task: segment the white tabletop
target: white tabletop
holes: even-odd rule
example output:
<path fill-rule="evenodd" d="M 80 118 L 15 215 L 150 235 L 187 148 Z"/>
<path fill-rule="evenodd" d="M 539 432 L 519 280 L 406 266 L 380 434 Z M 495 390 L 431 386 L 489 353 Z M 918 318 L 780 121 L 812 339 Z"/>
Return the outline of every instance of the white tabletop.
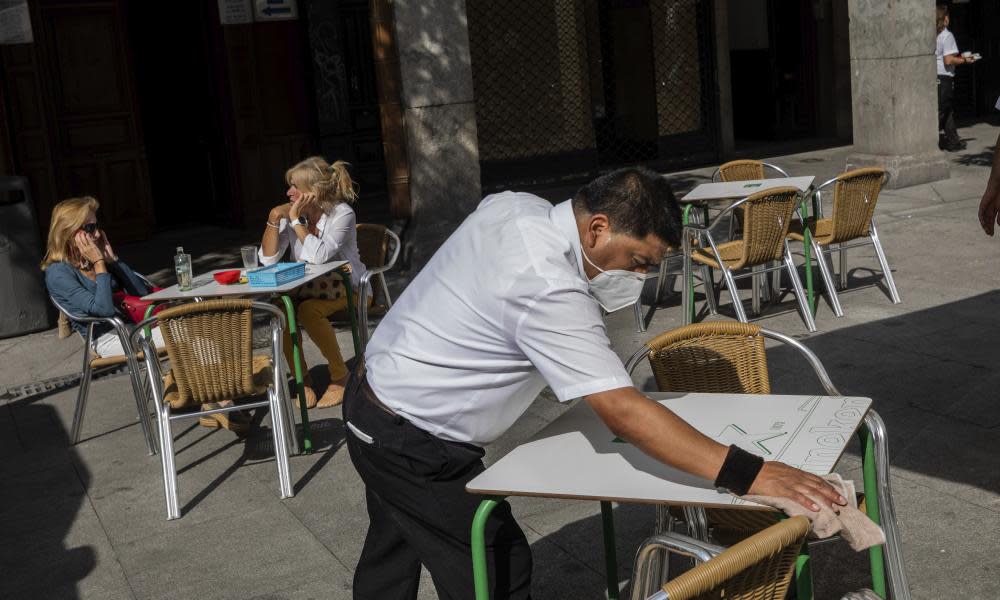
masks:
<path fill-rule="evenodd" d="M 743 198 L 757 192 L 772 188 L 789 186 L 797 188 L 801 191 L 806 191 L 813 183 L 815 176 L 802 176 L 800 177 L 776 178 L 758 180 L 706 183 L 698 186 L 681 198 L 680 202 L 694 202 Z"/>
<path fill-rule="evenodd" d="M 716 491 L 711 482 L 682 472 L 657 461 L 615 436 L 585 402 L 581 401 L 534 436 L 469 482 L 466 488 L 471 493 L 505 496 L 528 496 L 679 505 L 683 504 L 754 509 L 766 508 Z M 827 474 L 832 470 L 871 404 L 871 399 L 842 397 L 715 394 L 655 394 L 649 394 L 708 436 L 726 445 L 735 444 L 768 460 L 778 460 L 816 474 Z"/>
<path fill-rule="evenodd" d="M 313 279 L 339 268 L 349 262 L 345 260 L 341 260 L 320 264 L 306 264 L 305 276 L 279 286 L 271 287 L 259 287 L 246 284 L 236 284 L 226 285 L 220 284 L 213 278 L 213 274 L 220 272 L 235 269 L 218 269 L 198 276 L 193 279 L 193 288 L 188 291 L 180 291 L 176 284 L 143 297 L 141 300 L 159 302 L 171 300 L 208 297 L 246 296 L 278 294 L 290 291 Z"/>

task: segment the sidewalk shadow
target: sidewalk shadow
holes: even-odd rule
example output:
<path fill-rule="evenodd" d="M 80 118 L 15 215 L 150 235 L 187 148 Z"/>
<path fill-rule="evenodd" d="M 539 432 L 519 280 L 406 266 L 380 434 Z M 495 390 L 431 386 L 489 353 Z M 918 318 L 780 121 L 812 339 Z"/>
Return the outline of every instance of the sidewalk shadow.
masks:
<path fill-rule="evenodd" d="M 95 570 L 97 563 L 97 553 L 92 545 L 75 546 L 67 540 L 72 529 L 80 537 L 81 530 L 101 527 L 93 513 L 87 520 L 89 473 L 69 443 L 68 436 L 53 408 L 40 402 L 0 404 L 0 475 L 4 483 L 0 486 L 0 530 L 3 534 L 0 550 L 0 564 L 6 565 L 0 578 L 0 598 L 37 598 L 42 597 L 81 598 L 78 583 Z"/>

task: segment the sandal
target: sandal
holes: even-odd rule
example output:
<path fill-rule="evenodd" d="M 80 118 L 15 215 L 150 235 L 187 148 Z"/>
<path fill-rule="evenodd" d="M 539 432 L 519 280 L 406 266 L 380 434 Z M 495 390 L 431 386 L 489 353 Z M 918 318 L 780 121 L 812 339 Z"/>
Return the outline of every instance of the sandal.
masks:
<path fill-rule="evenodd" d="M 343 383 L 342 383 L 331 383 L 323 395 L 319 400 L 317 404 L 317 408 L 329 408 L 342 404 L 345 390 L 346 377 Z"/>
<path fill-rule="evenodd" d="M 250 429 L 250 419 L 243 413 L 238 411 L 230 412 L 213 413 L 199 418 L 199 424 L 205 427 L 214 429 L 219 428 L 228 429 L 241 437 L 247 434 Z M 232 401 L 217 402 L 202 404 L 202 410 L 209 410 L 227 407 L 232 405 Z"/>
<path fill-rule="evenodd" d="M 315 392 L 309 384 L 304 384 L 304 390 L 307 409 L 311 409 L 317 406 L 317 397 Z M 296 394 L 296 406 L 301 407 L 300 397 Z M 293 385 L 293 391 L 294 389 L 294 383 Z"/>

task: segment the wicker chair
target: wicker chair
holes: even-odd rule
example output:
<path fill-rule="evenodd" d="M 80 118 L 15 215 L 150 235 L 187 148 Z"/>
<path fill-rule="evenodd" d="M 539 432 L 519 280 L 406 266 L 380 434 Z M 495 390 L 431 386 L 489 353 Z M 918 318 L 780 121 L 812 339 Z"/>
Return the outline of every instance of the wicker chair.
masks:
<path fill-rule="evenodd" d="M 685 281 L 690 281 L 689 275 L 692 261 L 720 270 L 732 298 L 735 311 L 739 321 L 746 322 L 747 318 L 734 281 L 739 278 L 752 277 L 753 289 L 753 308 L 755 315 L 760 313 L 760 275 L 784 268 L 791 282 L 803 320 L 810 332 L 816 330 L 811 310 L 796 269 L 787 240 L 787 236 L 793 215 L 800 200 L 800 193 L 795 187 L 779 187 L 758 192 L 727 207 L 708 226 L 686 225 L 683 238 L 685 261 Z M 710 232 L 729 212 L 741 207 L 745 212 L 742 239 L 717 244 Z M 691 319 L 690 294 L 686 292 L 683 299 L 686 320 Z M 699 247 L 692 250 L 692 234 L 697 236 Z M 747 271 L 737 276 L 732 273 L 741 270 Z M 701 243 L 702 239 L 707 241 L 708 247 Z M 775 266 L 770 263 L 784 262 Z"/>
<path fill-rule="evenodd" d="M 93 317 L 74 314 L 49 295 L 49 299 L 58 310 L 70 320 L 85 324 L 87 328 L 83 339 L 84 343 L 83 362 L 70 437 L 70 442 L 73 446 L 79 442 L 92 378 L 95 371 L 114 368 L 124 365 L 129 374 L 139 419 L 149 455 L 156 454 L 156 444 L 153 434 L 153 427 L 148 408 L 149 395 L 143 380 L 139 361 L 144 359 L 142 353 L 136 353 L 129 339 L 130 329 L 119 317 Z M 94 340 L 94 325 L 103 323 L 110 326 L 118 337 L 127 354 L 115 356 L 98 357 L 91 352 Z"/>
<path fill-rule="evenodd" d="M 786 335 L 751 324 L 731 321 L 715 321 L 684 326 L 661 334 L 644 345 L 625 362 L 630 375 L 643 359 L 648 359 L 658 390 L 664 392 L 680 392 L 766 394 L 771 392 L 764 339 L 771 339 L 792 347 L 809 363 L 827 395 L 841 396 L 818 357 L 800 342 Z M 710 532 L 719 540 L 728 543 L 744 538 L 774 524 L 778 516 L 772 512 L 658 506 L 656 513 L 656 532 L 671 531 L 679 521 L 686 521 L 697 538 L 708 541 Z M 887 570 L 894 590 L 907 590 L 889 477 L 887 438 L 883 421 L 873 409 L 864 418 L 865 426 L 872 436 L 877 476 L 876 498 L 887 539 L 885 549 Z M 661 556 L 661 570 L 666 571 L 667 560 Z"/>
<path fill-rule="evenodd" d="M 873 216 L 880 190 L 887 176 L 882 168 L 860 168 L 842 174 L 824 183 L 815 190 L 814 203 L 818 210 L 822 211 L 822 190 L 833 185 L 833 210 L 831 218 L 822 218 L 822 214 L 807 219 L 805 225 L 811 232 L 811 244 L 824 281 L 828 298 L 837 317 L 844 316 L 833 280 L 832 267 L 827 264 L 825 255 L 837 250 L 840 261 L 840 288 L 846 288 L 848 277 L 846 258 L 846 249 L 870 244 L 874 246 L 893 303 L 897 304 L 901 302 L 887 259 L 879 238 Z M 800 221 L 790 227 L 789 237 L 804 243 L 804 229 Z M 862 240 L 848 245 L 848 241 Z"/>
<path fill-rule="evenodd" d="M 765 178 L 765 167 L 775 171 L 783 177 L 789 177 L 788 173 L 776 165 L 756 160 L 735 160 L 725 163 L 717 168 L 712 177 L 713 181 L 718 181 L 729 182 L 734 181 L 757 180 Z"/>
<path fill-rule="evenodd" d="M 787 178 L 791 176 L 783 169 L 773 164 L 757 160 L 744 160 L 731 161 L 719 166 L 713 174 L 712 181 L 721 181 L 725 182 L 755 180 L 765 179 L 768 169 L 775 171 L 780 177 Z M 730 229 L 729 234 L 731 240 L 735 233 L 742 230 L 743 210 L 737 210 L 733 212 L 733 217 L 730 221 Z M 780 272 L 773 272 L 774 279 L 773 286 L 776 290 L 780 285 Z M 770 297 L 770 287 L 764 286 L 765 294 Z M 755 286 L 755 294 L 757 294 L 757 287 Z"/>
<path fill-rule="evenodd" d="M 375 293 L 371 280 L 377 277 L 385 302 L 385 309 L 391 308 L 392 302 L 384 275 L 385 272 L 393 268 L 400 252 L 401 245 L 399 237 L 390 229 L 383 225 L 362 223 L 357 225 L 357 238 L 360 256 L 368 271 L 361 277 L 360 283 L 359 298 L 363 297 L 360 290 L 371 290 L 374 297 Z M 369 308 L 367 302 L 360 301 L 358 305 L 359 315 L 359 331 L 362 351 L 366 346 L 369 335 L 368 326 L 368 314 Z"/>
<path fill-rule="evenodd" d="M 759 600 L 784 600 L 789 589 L 800 550 L 810 529 L 807 517 L 799 516 L 779 522 L 728 548 L 723 548 L 674 533 L 655 535 L 644 541 L 637 552 L 633 570 L 632 600 L 690 600 L 715 598 Z M 652 591 L 661 585 L 655 567 L 655 556 L 665 550 L 693 557 L 698 564 L 693 569 L 663 584 L 659 591 Z"/>
<path fill-rule="evenodd" d="M 270 304 L 242 300 L 221 299 L 186 304 L 167 309 L 142 322 L 132 338 L 143 347 L 147 357 L 151 356 L 150 341 L 141 335 L 143 326 L 159 324 L 170 362 L 173 383 L 165 389 L 158 362 L 147 358 L 146 363 L 150 376 L 159 429 L 161 460 L 168 520 L 180 517 L 171 423 L 176 420 L 247 409 L 268 407 L 270 414 L 281 498 L 293 496 L 287 450 L 292 436 L 291 408 L 281 361 L 271 358 L 282 356 L 282 330 L 285 321 L 282 312 Z M 254 311 L 263 311 L 271 315 L 271 357 L 253 355 L 252 350 L 252 317 Z M 172 407 L 200 405 L 267 394 L 267 399 L 172 415 Z"/>

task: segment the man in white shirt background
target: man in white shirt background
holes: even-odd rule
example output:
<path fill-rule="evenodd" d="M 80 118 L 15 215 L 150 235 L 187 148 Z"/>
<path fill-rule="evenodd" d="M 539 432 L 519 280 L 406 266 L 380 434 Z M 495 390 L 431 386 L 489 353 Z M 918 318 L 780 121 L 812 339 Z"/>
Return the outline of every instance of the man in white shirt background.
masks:
<path fill-rule="evenodd" d="M 470 540 L 471 521 L 480 499 L 464 491 L 466 483 L 483 471 L 483 447 L 500 437 L 519 417 L 547 384 L 561 402 L 583 398 L 614 433 L 659 460 L 741 495 L 749 493 L 790 498 L 809 508 L 847 502 L 818 477 L 777 462 L 767 462 L 733 446 L 728 448 L 702 435 L 669 410 L 638 392 L 610 344 L 601 313 L 628 307 L 639 298 L 647 270 L 681 242 L 680 211 L 664 177 L 645 169 L 629 168 L 604 175 L 580 189 L 573 199 L 556 205 L 528 193 L 505 192 L 486 197 L 426 265 L 383 319 L 346 388 L 344 411 L 348 450 L 365 486 L 370 525 L 354 579 L 354 598 L 416 599 L 421 567 L 426 566 L 442 599 L 464 600 L 473 597 Z M 505 502 L 491 514 L 485 533 L 493 598 L 529 598 L 531 578 L 531 549 Z"/>
<path fill-rule="evenodd" d="M 937 5 L 937 21 L 936 56 L 938 87 L 939 129 L 940 134 L 939 146 L 942 150 L 955 151 L 965 149 L 965 144 L 958 136 L 954 118 L 953 95 L 955 66 L 974 62 L 974 60 L 961 55 L 954 36 L 948 29 L 950 19 L 947 5 Z"/>

